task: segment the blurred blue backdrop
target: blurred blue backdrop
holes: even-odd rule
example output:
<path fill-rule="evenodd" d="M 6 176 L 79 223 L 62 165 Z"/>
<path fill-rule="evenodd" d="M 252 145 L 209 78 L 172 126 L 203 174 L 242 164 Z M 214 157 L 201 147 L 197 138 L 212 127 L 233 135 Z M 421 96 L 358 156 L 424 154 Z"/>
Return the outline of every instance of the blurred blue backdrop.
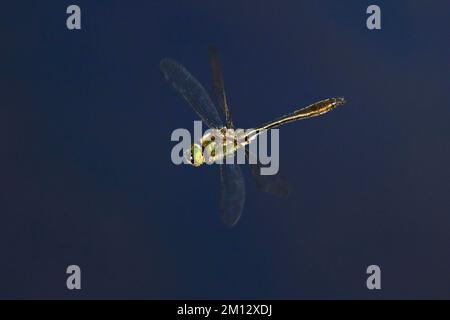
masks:
<path fill-rule="evenodd" d="M 366 9 L 373 1 L 76 1 L 82 10 L 82 31 L 69 31 L 66 27 L 66 8 L 75 1 L 16 1 L 2 4 L 0 30 L 2 42 L 0 72 L 0 298 L 325 298 L 450 298 L 450 178 L 449 1 L 376 1 L 382 12 L 382 31 L 369 31 L 366 27 Z M 285 126 L 280 131 L 280 171 L 294 184 L 294 195 L 283 201 L 262 193 L 253 185 L 247 170 L 247 198 L 241 222 L 231 231 L 220 224 L 218 213 L 219 193 L 218 167 L 197 168 L 172 165 L 170 133 L 181 126 L 192 130 L 196 114 L 162 78 L 159 68 L 159 59 L 168 56 L 180 61 L 209 89 L 210 77 L 207 61 L 207 45 L 213 43 L 219 50 L 231 112 L 238 127 L 251 127 L 321 99 L 344 95 L 349 103 L 326 116 Z M 82 291 L 67 291 L 65 269 L 71 263 L 82 268 Z M 366 268 L 375 263 L 382 269 L 382 291 L 366 290 Z"/>

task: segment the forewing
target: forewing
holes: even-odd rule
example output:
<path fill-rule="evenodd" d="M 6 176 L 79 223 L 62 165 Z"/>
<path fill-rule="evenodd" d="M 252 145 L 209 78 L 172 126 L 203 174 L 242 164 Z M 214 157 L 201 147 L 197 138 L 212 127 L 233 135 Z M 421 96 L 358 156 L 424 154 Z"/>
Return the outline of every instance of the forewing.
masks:
<path fill-rule="evenodd" d="M 221 188 L 220 213 L 222 222 L 232 228 L 239 220 L 242 213 L 245 201 L 245 182 L 239 165 L 235 164 L 220 164 Z"/>
<path fill-rule="evenodd" d="M 207 92 L 197 79 L 188 72 L 182 65 L 170 58 L 163 58 L 160 63 L 160 68 L 165 78 L 184 98 L 191 106 L 206 125 L 211 128 L 219 128 L 223 127 L 223 123 L 215 106 Z"/>

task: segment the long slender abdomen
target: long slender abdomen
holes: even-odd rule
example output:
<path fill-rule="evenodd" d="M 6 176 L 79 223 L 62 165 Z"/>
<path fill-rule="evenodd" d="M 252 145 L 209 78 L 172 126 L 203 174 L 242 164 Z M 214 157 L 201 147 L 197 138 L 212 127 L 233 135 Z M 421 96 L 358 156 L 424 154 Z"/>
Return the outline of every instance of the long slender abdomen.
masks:
<path fill-rule="evenodd" d="M 257 135 L 261 131 L 266 130 L 277 127 L 283 124 L 299 120 L 313 117 L 318 116 L 324 114 L 345 103 L 345 99 L 341 97 L 336 98 L 331 98 L 319 101 L 304 108 L 295 111 L 287 115 L 281 117 L 273 121 L 267 123 L 255 130 Z"/>

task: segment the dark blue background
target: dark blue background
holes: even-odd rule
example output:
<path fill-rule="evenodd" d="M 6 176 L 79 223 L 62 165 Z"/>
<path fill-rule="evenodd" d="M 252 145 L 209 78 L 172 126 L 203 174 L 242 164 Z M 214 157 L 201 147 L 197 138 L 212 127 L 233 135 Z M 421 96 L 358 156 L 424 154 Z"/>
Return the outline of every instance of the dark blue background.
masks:
<path fill-rule="evenodd" d="M 366 27 L 366 8 L 374 1 L 10 1 L 1 5 L 0 98 L 0 298 L 420 298 L 450 298 L 450 186 L 449 1 L 375 1 L 382 9 L 382 31 L 369 31 Z M 345 96 L 349 104 L 325 116 L 286 126 L 281 129 L 281 170 L 296 187 L 292 197 L 284 201 L 259 192 L 247 173 L 247 198 L 243 216 L 236 228 L 230 230 L 221 225 L 218 215 L 219 179 L 217 167 L 196 168 L 172 165 L 170 132 L 178 127 L 193 128 L 194 112 L 162 78 L 158 67 L 160 58 L 168 56 L 179 60 L 208 88 L 210 79 L 206 51 L 208 43 L 215 44 L 220 53 L 231 111 L 238 127 L 251 127 L 318 100 L 335 96 Z M 377 292 L 366 290 L 366 267 L 372 263 L 382 266 L 382 290 Z M 72 263 L 82 267 L 82 291 L 67 291 L 65 268 Z M 67 5 L 78 4 L 82 11 L 82 31 L 68 31 L 65 25 Z"/>

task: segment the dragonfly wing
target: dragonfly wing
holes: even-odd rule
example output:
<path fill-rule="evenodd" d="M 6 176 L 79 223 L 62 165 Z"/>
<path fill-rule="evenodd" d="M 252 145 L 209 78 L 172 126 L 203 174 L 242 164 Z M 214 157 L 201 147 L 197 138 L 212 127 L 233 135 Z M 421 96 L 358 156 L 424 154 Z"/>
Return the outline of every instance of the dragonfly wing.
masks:
<path fill-rule="evenodd" d="M 160 68 L 165 78 L 184 98 L 191 106 L 206 125 L 211 128 L 219 128 L 223 127 L 223 123 L 215 106 L 207 92 L 194 76 L 193 76 L 179 63 L 169 58 L 163 58 L 160 63 Z"/>
<path fill-rule="evenodd" d="M 281 197 L 288 197 L 292 190 L 292 187 L 287 180 L 278 173 L 274 175 L 261 175 L 261 168 L 264 166 L 258 162 L 255 164 L 249 164 L 250 168 L 257 187 L 263 191 L 276 196 Z M 256 156 L 252 154 L 246 149 L 246 157 L 248 162 L 250 163 L 249 157 L 256 159 Z"/>
<path fill-rule="evenodd" d="M 280 197 L 288 197 L 292 190 L 292 188 L 290 185 L 280 174 L 270 175 L 261 175 L 260 173 L 261 165 L 255 164 L 250 165 L 251 172 L 258 187 L 265 192 Z"/>
<path fill-rule="evenodd" d="M 233 128 L 232 118 L 227 104 L 223 77 L 221 69 L 220 64 L 219 58 L 216 50 L 213 46 L 209 46 L 208 51 L 209 60 L 212 76 L 212 80 L 213 88 L 217 101 L 217 106 L 219 106 L 219 112 L 223 114 L 226 121 L 227 128 Z"/>
<path fill-rule="evenodd" d="M 234 226 L 238 221 L 242 213 L 245 200 L 245 182 L 239 165 L 235 164 L 224 164 L 220 165 L 221 187 L 220 212 L 221 219 L 223 223 L 230 227 Z"/>

